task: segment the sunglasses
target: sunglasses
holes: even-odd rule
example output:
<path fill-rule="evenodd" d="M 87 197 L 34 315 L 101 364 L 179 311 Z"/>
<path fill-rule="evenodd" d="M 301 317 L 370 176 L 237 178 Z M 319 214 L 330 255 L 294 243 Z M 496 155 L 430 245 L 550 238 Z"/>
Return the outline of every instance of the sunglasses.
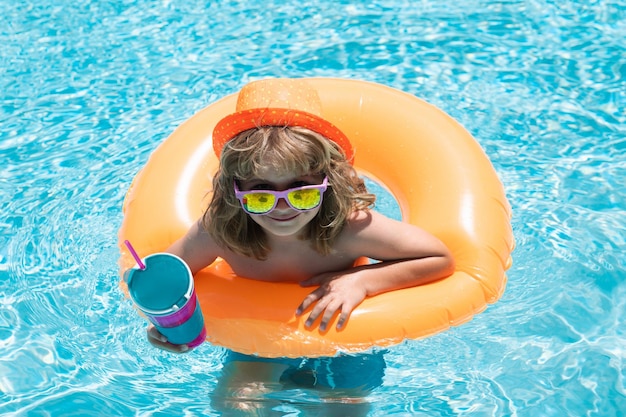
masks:
<path fill-rule="evenodd" d="M 321 184 L 317 185 L 310 185 L 292 188 L 283 191 L 263 190 L 240 191 L 235 180 L 234 187 L 235 195 L 246 212 L 252 214 L 267 214 L 274 209 L 281 198 L 285 200 L 291 208 L 300 211 L 306 211 L 314 209 L 321 204 L 323 194 L 326 190 L 328 185 L 328 179 L 326 176 Z"/>

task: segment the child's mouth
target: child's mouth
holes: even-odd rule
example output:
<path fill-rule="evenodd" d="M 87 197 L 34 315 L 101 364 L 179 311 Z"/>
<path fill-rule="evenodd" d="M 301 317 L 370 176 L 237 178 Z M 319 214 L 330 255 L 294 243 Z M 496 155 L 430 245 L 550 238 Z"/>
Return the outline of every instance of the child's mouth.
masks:
<path fill-rule="evenodd" d="M 287 217 L 271 217 L 272 220 L 279 222 L 286 222 L 294 219 L 299 215 L 297 214 Z"/>

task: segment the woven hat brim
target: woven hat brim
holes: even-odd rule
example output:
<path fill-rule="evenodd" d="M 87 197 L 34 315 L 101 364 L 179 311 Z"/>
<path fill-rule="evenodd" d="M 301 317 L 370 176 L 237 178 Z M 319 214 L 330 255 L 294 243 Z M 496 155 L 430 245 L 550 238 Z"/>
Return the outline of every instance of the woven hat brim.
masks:
<path fill-rule="evenodd" d="M 344 152 L 347 160 L 352 162 L 354 157 L 354 150 L 347 136 L 337 127 L 323 118 L 307 112 L 290 109 L 275 108 L 245 110 L 228 115 L 218 122 L 213 131 L 213 146 L 215 154 L 219 157 L 226 143 L 245 130 L 267 126 L 295 126 L 307 128 L 337 143 Z"/>

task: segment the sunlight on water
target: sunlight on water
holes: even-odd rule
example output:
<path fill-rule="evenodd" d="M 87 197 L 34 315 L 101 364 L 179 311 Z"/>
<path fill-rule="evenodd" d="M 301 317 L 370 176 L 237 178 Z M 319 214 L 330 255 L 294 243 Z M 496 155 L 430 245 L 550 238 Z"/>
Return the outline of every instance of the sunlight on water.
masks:
<path fill-rule="evenodd" d="M 0 405 L 1 415 L 156 415 L 218 415 L 218 408 L 230 409 L 230 415 L 297 416 L 363 415 L 378 416 L 562 416 L 566 415 L 621 416 L 626 408 L 626 262 L 624 257 L 626 218 L 626 4 L 620 0 L 577 1 L 519 0 L 326 2 L 269 1 L 264 3 L 179 1 L 64 2 L 0 1 L 0 89 L 2 93 L 0 143 Z M 190 354 L 177 356 L 155 350 L 145 341 L 145 324 L 118 287 L 117 238 L 123 199 L 131 181 L 159 143 L 180 123 L 211 102 L 238 90 L 244 82 L 268 76 L 326 76 L 362 79 L 389 85 L 428 100 L 456 118 L 478 139 L 499 174 L 514 210 L 513 224 L 517 245 L 504 298 L 467 324 L 421 341 L 408 341 L 385 352 L 386 369 L 382 384 L 360 401 L 338 393 L 273 384 L 227 388 L 219 383 L 226 372 L 226 350 L 205 344 Z M 382 197 L 378 207 L 386 214 L 399 215 L 390 197 Z"/>

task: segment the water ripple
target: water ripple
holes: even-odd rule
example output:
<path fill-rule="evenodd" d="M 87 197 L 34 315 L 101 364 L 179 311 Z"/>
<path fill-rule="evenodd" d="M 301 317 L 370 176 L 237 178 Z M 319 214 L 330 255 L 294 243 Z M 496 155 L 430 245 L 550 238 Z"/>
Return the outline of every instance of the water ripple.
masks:
<path fill-rule="evenodd" d="M 398 0 L 311 2 L 305 8 L 297 1 L 237 2 L 180 2 L 144 0 L 133 2 L 53 2 L 0 2 L 0 92 L 0 159 L 0 367 L 0 413 L 11 415 L 193 414 L 217 415 L 212 400 L 222 368 L 223 350 L 206 345 L 182 358 L 153 350 L 144 338 L 144 323 L 118 289 L 116 242 L 123 198 L 130 182 L 157 145 L 180 123 L 205 105 L 236 90 L 246 81 L 267 76 L 334 76 L 381 82 L 427 99 L 459 120 L 480 141 L 501 178 L 513 207 L 517 247 L 504 299 L 466 325 L 425 340 L 406 343 L 389 351 L 386 381 L 366 399 L 372 416 L 403 415 L 617 415 L 626 408 L 625 369 L 626 264 L 621 250 L 625 246 L 626 104 L 626 6 L 619 0 L 582 2 L 533 0 L 440 2 Z M 275 389 L 267 395 L 213 397 L 217 401 L 238 400 L 258 411 L 280 415 L 320 415 L 335 398 L 304 390 Z"/>

